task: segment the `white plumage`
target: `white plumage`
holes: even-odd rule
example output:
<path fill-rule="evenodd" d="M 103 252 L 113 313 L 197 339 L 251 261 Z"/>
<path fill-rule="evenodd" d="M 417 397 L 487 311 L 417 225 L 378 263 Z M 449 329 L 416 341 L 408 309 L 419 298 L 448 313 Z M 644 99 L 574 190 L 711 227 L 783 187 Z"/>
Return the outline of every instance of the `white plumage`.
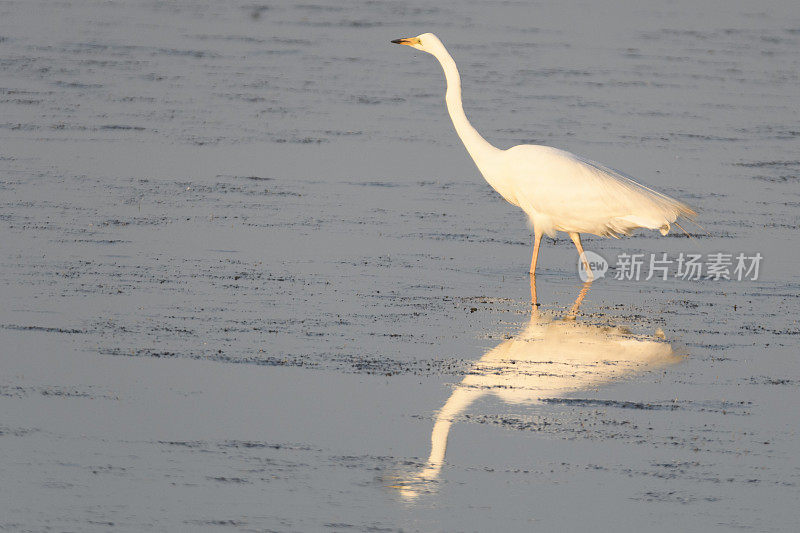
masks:
<path fill-rule="evenodd" d="M 487 180 L 506 180 L 512 195 L 503 195 L 505 199 L 523 209 L 543 233 L 553 237 L 556 231 L 586 233 L 615 237 L 629 234 L 636 228 L 660 229 L 662 234 L 666 234 L 677 217 L 690 215 L 694 213 L 688 206 L 640 184 L 618 172 L 565 151 L 545 146 L 519 145 L 504 152 L 499 167 L 489 166 Z"/>
<path fill-rule="evenodd" d="M 489 184 L 507 201 L 519 207 L 527 214 L 534 228 L 534 247 L 530 271 L 534 276 L 540 241 L 543 234 L 554 237 L 557 231 L 569 233 L 590 276 L 591 272 L 584 257 L 579 234 L 584 233 L 613 237 L 628 235 L 636 228 L 658 229 L 665 236 L 678 217 L 693 217 L 696 213 L 687 205 L 638 183 L 622 173 L 568 152 L 551 147 L 536 145 L 519 145 L 503 151 L 489 144 L 470 124 L 463 111 L 460 77 L 454 61 L 438 38 L 429 32 L 413 38 L 398 39 L 392 42 L 411 46 L 435 56 L 441 64 L 447 81 L 446 103 L 455 128 L 470 155 Z"/>

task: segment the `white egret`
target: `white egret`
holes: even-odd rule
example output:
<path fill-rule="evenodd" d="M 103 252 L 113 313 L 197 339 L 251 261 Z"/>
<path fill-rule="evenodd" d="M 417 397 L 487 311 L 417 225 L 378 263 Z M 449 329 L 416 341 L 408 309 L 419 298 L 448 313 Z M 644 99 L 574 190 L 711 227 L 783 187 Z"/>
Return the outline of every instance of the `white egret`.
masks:
<path fill-rule="evenodd" d="M 520 145 L 504 150 L 498 149 L 484 139 L 469 122 L 463 110 L 460 77 L 455 62 L 439 39 L 433 33 L 425 33 L 416 37 L 396 39 L 392 43 L 407 45 L 431 54 L 438 59 L 444 71 L 447 85 L 446 104 L 456 131 L 484 178 L 504 199 L 523 210 L 528 216 L 533 227 L 534 237 L 530 274 L 534 277 L 541 237 L 545 234 L 554 238 L 557 231 L 567 232 L 575 245 L 588 275 L 592 275 L 580 241 L 580 232 L 611 237 L 630 234 L 636 228 L 659 229 L 664 236 L 678 217 L 693 217 L 696 213 L 687 205 L 638 183 L 619 172 L 566 151 L 542 145 Z"/>

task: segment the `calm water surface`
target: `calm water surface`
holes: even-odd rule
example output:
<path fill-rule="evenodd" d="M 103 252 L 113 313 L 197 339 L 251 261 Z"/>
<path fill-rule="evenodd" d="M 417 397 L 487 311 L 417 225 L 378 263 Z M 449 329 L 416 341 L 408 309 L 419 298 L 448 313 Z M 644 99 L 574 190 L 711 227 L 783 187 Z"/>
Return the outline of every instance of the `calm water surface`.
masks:
<path fill-rule="evenodd" d="M 788 531 L 796 528 L 800 493 L 798 291 L 800 15 L 795 2 L 521 3 L 122 1 L 0 1 L 0 478 L 0 529 L 14 531 L 72 530 L 411 531 L 587 530 Z M 604 162 L 699 208 L 701 225 L 664 237 L 652 232 L 621 240 L 585 239 L 584 245 L 614 263 L 619 253 L 746 253 L 764 256 L 758 280 L 614 280 L 612 273 L 583 292 L 571 241 L 562 237 L 542 247 L 534 313 L 527 270 L 531 237 L 523 214 L 492 191 L 474 168 L 446 116 L 443 76 L 433 57 L 388 44 L 390 39 L 429 31 L 441 37 L 460 66 L 467 114 L 488 140 L 503 148 L 524 142 L 552 145 Z"/>

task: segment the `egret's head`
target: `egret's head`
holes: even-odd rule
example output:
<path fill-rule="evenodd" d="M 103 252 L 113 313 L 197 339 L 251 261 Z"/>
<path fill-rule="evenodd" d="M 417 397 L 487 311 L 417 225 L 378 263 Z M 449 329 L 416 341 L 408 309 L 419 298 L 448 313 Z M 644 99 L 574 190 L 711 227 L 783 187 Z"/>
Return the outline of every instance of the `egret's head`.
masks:
<path fill-rule="evenodd" d="M 415 37 L 395 39 L 391 41 L 392 43 L 406 45 L 425 52 L 430 53 L 435 55 L 438 50 L 444 48 L 441 42 L 433 33 L 425 33 Z"/>

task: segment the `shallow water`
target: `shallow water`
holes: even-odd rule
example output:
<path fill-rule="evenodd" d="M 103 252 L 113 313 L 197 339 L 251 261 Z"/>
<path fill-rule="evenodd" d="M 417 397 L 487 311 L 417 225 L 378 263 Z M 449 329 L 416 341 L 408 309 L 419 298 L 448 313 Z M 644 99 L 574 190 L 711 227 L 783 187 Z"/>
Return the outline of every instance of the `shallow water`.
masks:
<path fill-rule="evenodd" d="M 412 530 L 585 530 L 587 523 L 618 530 L 792 530 L 797 522 L 800 474 L 796 403 L 800 381 L 796 236 L 798 227 L 800 14 L 793 2 L 676 2 L 665 4 L 393 3 L 41 2 L 0 1 L 0 386 L 0 528 L 8 530 Z M 557 390 L 532 376 L 563 375 L 559 360 L 532 350 L 529 276 L 530 235 L 523 214 L 500 199 L 476 172 L 445 114 L 441 69 L 431 57 L 389 44 L 391 38 L 436 31 L 460 65 L 467 114 L 486 138 L 502 148 L 529 141 L 563 148 L 613 166 L 697 207 L 701 214 L 690 235 L 643 233 L 623 240 L 585 239 L 584 245 L 612 262 L 621 253 L 761 253 L 765 258 L 757 281 L 601 279 L 584 295 L 568 342 L 585 343 L 589 331 L 668 349 L 676 360 L 627 372 L 614 348 L 596 369 L 572 363 L 579 378 Z M 543 243 L 536 285 L 541 314 L 561 323 L 581 291 L 573 245 L 565 237 Z M 432 434 L 449 399 L 473 388 L 482 394 L 453 416 L 443 460 L 432 460 Z M 523 354 L 481 366 L 509 347 Z"/>

